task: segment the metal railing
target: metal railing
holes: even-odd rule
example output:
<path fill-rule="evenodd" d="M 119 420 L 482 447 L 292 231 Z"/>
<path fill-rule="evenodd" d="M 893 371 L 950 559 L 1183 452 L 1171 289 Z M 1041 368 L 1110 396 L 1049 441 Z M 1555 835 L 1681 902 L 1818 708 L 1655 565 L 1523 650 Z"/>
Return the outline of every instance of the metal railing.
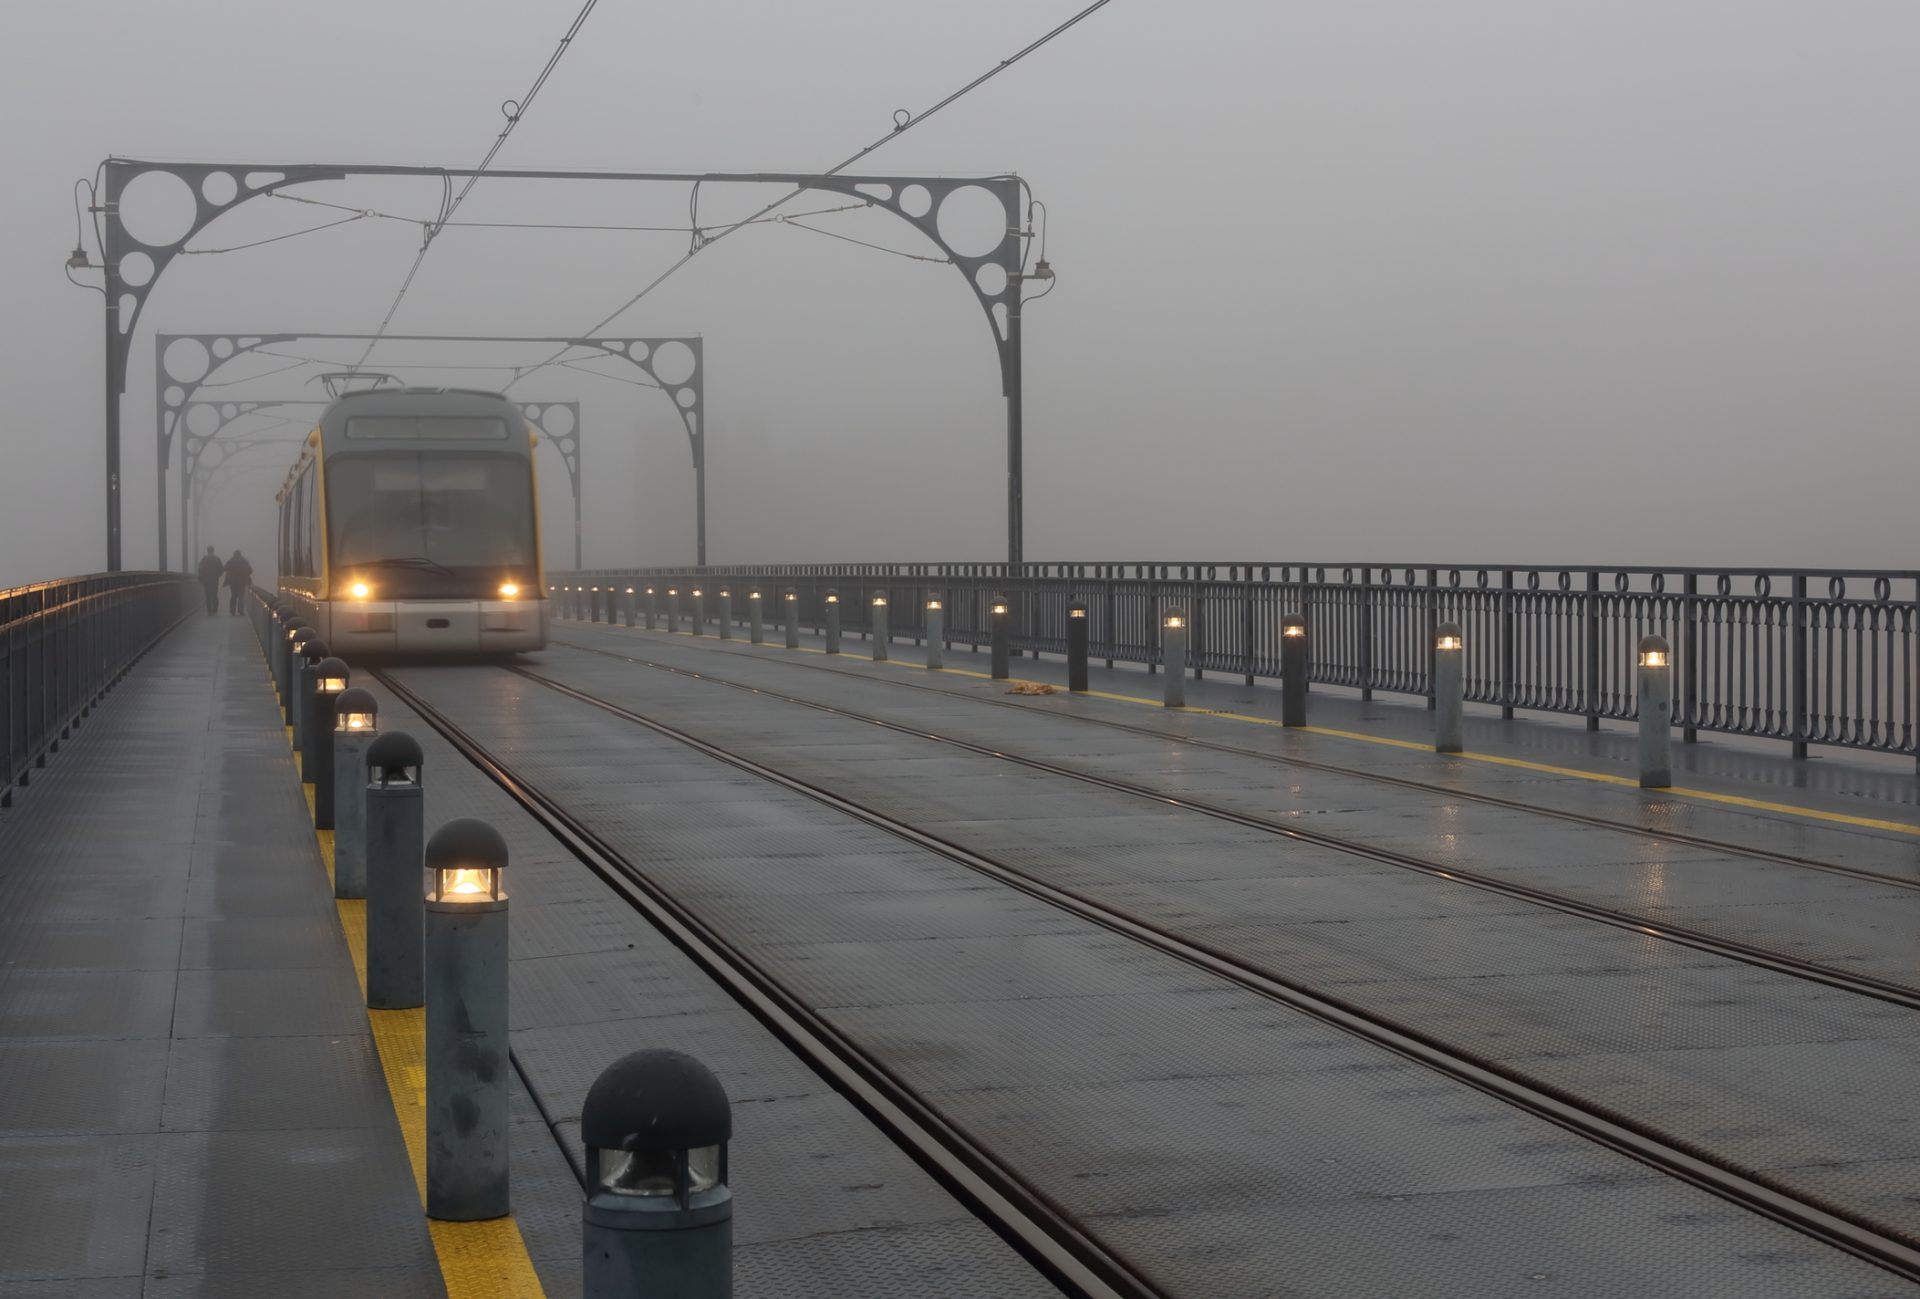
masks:
<path fill-rule="evenodd" d="M 552 585 L 753 584 L 799 591 L 803 620 L 818 626 L 824 590 L 838 588 L 847 629 L 862 630 L 871 593 L 887 592 L 894 635 L 912 638 L 924 631 L 924 599 L 937 594 L 946 601 L 945 640 L 976 647 L 987 642 L 987 603 L 998 592 L 1015 601 L 1018 649 L 1062 654 L 1068 604 L 1087 604 L 1092 657 L 1157 666 L 1159 612 L 1178 604 L 1191 616 L 1189 662 L 1199 671 L 1277 678 L 1281 619 L 1301 613 L 1309 624 L 1311 681 L 1355 689 L 1431 697 L 1431 642 L 1436 624 L 1457 621 L 1466 636 L 1466 698 L 1502 708 L 1583 716 L 1592 730 L 1604 719 L 1635 719 L 1633 652 L 1641 636 L 1656 632 L 1672 642 L 1677 669 L 1673 722 L 1689 740 L 1702 731 L 1780 739 L 1799 757 L 1816 744 L 1920 757 L 1916 710 L 1920 571 L 1195 563 L 1038 563 L 1011 572 L 1005 564 L 788 565 L 598 570 L 550 575 Z"/>
<path fill-rule="evenodd" d="M 13 789 L 28 782 L 31 771 L 42 766 L 103 693 L 137 658 L 202 599 L 200 587 L 191 578 L 168 573 L 120 572 L 68 578 L 0 591 L 0 744 L 0 807 L 11 806 Z"/>

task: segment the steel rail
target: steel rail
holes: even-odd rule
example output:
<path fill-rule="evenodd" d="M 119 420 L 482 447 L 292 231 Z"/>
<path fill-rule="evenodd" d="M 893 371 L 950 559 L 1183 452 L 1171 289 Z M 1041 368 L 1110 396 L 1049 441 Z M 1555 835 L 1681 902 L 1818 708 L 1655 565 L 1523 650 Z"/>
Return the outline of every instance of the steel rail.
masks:
<path fill-rule="evenodd" d="M 1657 839 L 1751 859 L 1841 875 L 1880 885 L 1920 891 L 1920 880 L 1681 831 L 1656 830 L 1597 815 L 1528 803 L 1523 801 L 1289 754 L 1278 753 L 1077 712 L 1041 712 L 1032 705 L 943 689 L 899 677 L 847 672 L 822 663 L 788 662 L 782 666 L 818 672 L 845 680 L 871 682 L 1028 714 L 1081 723 L 1282 766 L 1311 770 L 1567 822 L 1629 836 Z M 550 637 L 550 643 L 587 653 L 639 663 L 644 661 L 600 647 Z M 1208 710 L 1188 709 L 1189 714 L 1205 716 Z M 671 665 L 646 663 L 673 671 Z"/>
<path fill-rule="evenodd" d="M 985 1222 L 1064 1289 L 1086 1299 L 1169 1299 L 1166 1293 L 1089 1235 L 1063 1210 L 930 1105 L 904 1081 L 781 984 L 757 962 L 649 878 L 642 869 L 538 787 L 515 772 L 443 712 L 380 668 L 371 674 L 503 790 L 577 858 L 683 950 L 820 1075 L 850 1099 L 908 1153 L 967 1204 Z M 1916 1255 L 1915 1278 L 1920 1280 L 1920 1255 Z"/>
<path fill-rule="evenodd" d="M 679 743 L 720 762 L 829 807 L 1065 911 L 1366 1040 L 1661 1171 L 1909 1279 L 1920 1281 L 1920 1249 L 1862 1218 L 1815 1203 L 1759 1175 L 1743 1171 L 1564 1092 L 1541 1085 L 1300 983 L 1254 968 L 1232 954 L 1172 932 L 1155 923 L 1048 882 L 828 790 L 622 706 L 514 665 L 505 670 Z"/>
<path fill-rule="evenodd" d="M 1920 987 L 1846 972 L 1743 942 L 1582 901 L 1575 898 L 1322 831 L 1302 827 L 1119 779 L 1024 755 L 846 708 L 667 664 L 662 664 L 589 648 L 587 652 L 812 709 L 967 752 L 1260 831 L 1478 889 L 1703 952 L 1920 1011 Z M 563 689 L 571 689 L 526 668 L 514 668 L 520 674 Z"/>

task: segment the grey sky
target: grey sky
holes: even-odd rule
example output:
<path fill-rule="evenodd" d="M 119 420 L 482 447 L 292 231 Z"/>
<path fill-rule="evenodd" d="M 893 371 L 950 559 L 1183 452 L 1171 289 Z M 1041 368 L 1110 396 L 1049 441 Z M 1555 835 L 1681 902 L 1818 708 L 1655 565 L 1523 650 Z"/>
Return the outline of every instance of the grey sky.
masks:
<path fill-rule="evenodd" d="M 1920 178 L 1908 144 L 1920 97 L 1920 10 L 1909 4 L 1485 0 L 1294 5 L 1118 0 L 1079 29 L 870 160 L 869 172 L 1022 172 L 1049 209 L 1058 291 L 1028 311 L 1028 549 L 1029 557 L 1640 562 L 1908 566 L 1920 388 Z M 0 108 L 9 127 L 0 208 L 0 354 L 11 414 L 0 493 L 0 585 L 101 566 L 99 300 L 60 277 L 74 234 L 69 187 L 103 157 L 473 164 L 578 8 L 577 0 L 338 0 L 330 4 L 9 0 L 0 9 Z M 1003 409 L 985 321 L 953 270 L 770 225 L 721 243 L 618 324 L 624 334 L 704 333 L 708 361 L 713 559 L 997 558 L 1003 549 Z M 500 158 L 500 166 L 802 170 L 828 165 L 1073 12 L 1080 1 L 603 3 Z M 413 227 L 367 220 L 295 241 L 176 263 L 147 307 L 125 406 L 127 563 L 153 563 L 152 332 L 374 329 L 419 242 Z M 560 332 L 584 329 L 680 252 L 684 235 L 448 230 L 394 323 L 399 332 Z M 691 471 L 679 425 L 658 395 L 558 370 L 523 385 L 528 397 L 585 402 L 589 563 L 690 559 Z M 684 188 L 540 187 L 482 181 L 461 218 L 678 223 L 687 213 Z M 222 478 L 207 539 L 265 554 L 274 472 Z M 262 199 L 218 221 L 196 243 L 215 248 L 319 223 L 321 210 Z M 430 216 L 437 182 L 312 186 L 317 198 Z M 849 212 L 821 224 L 913 252 L 932 251 L 891 217 Z M 550 563 L 564 559 L 564 489 L 554 461 L 544 465 Z M 770 192 L 707 190 L 704 221 L 746 214 Z M 394 348 L 374 362 L 449 359 Z"/>

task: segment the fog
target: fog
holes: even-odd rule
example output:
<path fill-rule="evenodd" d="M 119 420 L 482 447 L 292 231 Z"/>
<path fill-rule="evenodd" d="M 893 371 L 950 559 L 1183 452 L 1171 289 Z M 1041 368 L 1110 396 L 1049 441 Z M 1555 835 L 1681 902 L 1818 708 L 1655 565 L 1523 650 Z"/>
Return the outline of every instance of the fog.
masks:
<path fill-rule="evenodd" d="M 874 175 L 1021 173 L 1046 207 L 1054 291 L 1025 311 L 1028 558 L 1910 566 L 1920 382 L 1920 178 L 1909 144 L 1920 97 L 1920 9 L 1904 3 L 1396 0 L 1337 5 L 1121 0 L 855 168 Z M 339 0 L 324 7 L 236 0 L 9 0 L 0 10 L 7 183 L 0 187 L 0 371 L 9 397 L 0 507 L 0 586 L 103 567 L 101 297 L 62 278 L 76 228 L 71 186 L 108 154 L 167 160 L 475 165 L 578 8 L 578 0 Z M 890 213 L 852 210 L 810 221 L 847 239 L 768 222 L 713 245 L 605 333 L 705 338 L 711 560 L 988 560 L 1004 556 L 1004 402 L 985 316 L 955 269 L 850 243 L 939 252 Z M 822 169 L 888 129 L 895 108 L 922 109 L 1078 9 L 1082 0 L 653 4 L 604 0 L 502 152 L 497 166 L 721 171 Z M 143 312 L 123 407 L 126 566 L 154 565 L 154 333 L 367 333 L 377 328 L 421 242 L 418 224 L 369 217 L 296 238 L 175 260 Z M 454 227 L 438 238 L 391 325 L 398 334 L 583 332 L 687 249 L 687 233 Z M 680 421 L 662 394 L 562 367 L 516 383 L 516 398 L 581 402 L 588 563 L 690 561 L 693 473 Z M 480 181 L 460 221 L 685 226 L 686 186 Z M 208 488 L 204 540 L 272 569 L 272 499 L 292 442 L 247 453 Z M 217 371 L 222 398 L 317 397 L 314 375 L 358 358 L 356 344 L 307 341 Z M 368 362 L 417 383 L 498 386 L 507 372 L 469 367 L 539 360 L 543 349 L 391 343 Z M 215 221 L 190 247 L 229 249 L 350 215 L 260 198 Z M 290 191 L 355 209 L 431 218 L 439 180 L 358 180 Z M 541 452 L 549 564 L 570 560 L 570 505 L 560 462 Z M 778 190 L 714 184 L 700 194 L 703 226 L 746 216 Z"/>

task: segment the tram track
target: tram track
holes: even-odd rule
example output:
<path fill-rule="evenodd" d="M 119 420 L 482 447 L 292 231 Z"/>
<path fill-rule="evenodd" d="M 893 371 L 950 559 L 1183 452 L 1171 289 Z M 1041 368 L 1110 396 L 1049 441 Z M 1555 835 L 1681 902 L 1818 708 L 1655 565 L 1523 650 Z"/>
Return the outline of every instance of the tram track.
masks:
<path fill-rule="evenodd" d="M 1876 884 L 1920 893 L 1920 877 L 1908 878 L 1797 854 L 1668 829 L 1653 830 L 1629 822 L 1371 770 L 1269 751 L 1079 712 L 1043 712 L 1043 716 L 1289 768 L 1317 772 L 1528 815 L 1637 838 L 1651 838 L 1721 854 L 1844 876 Z M 781 667 L 818 673 L 845 681 L 870 682 L 929 695 L 1032 715 L 1041 710 L 1030 704 L 948 690 L 899 677 L 850 673 L 817 662 L 782 661 Z M 552 644 L 573 650 L 718 680 L 709 674 L 635 658 L 600 647 L 554 638 Z M 1207 710 L 1187 710 L 1205 717 Z"/>
<path fill-rule="evenodd" d="M 1920 987 L 1845 971 L 1813 961 L 1630 912 L 1604 907 L 1563 894 L 1338 835 L 1073 767 L 762 686 L 564 641 L 580 651 L 818 711 L 939 745 L 1254 830 L 1483 891 L 1738 962 L 1920 1011 Z M 554 688 L 609 707 L 605 702 L 527 668 L 508 669 Z"/>
<path fill-rule="evenodd" d="M 1920 1281 L 1920 1248 L 1871 1220 L 1823 1203 L 1567 1092 L 1539 1084 L 1511 1070 L 1295 980 L 1256 968 L 1238 956 L 1029 873 L 671 725 L 520 666 L 501 669 L 894 836 L 1100 927 L 1353 1035 L 1660 1171 L 1913 1281 Z M 1078 1295 L 1145 1295 L 1161 1293 L 993 1155 L 951 1124 L 886 1066 L 833 1027 L 745 953 L 653 882 L 642 869 L 435 706 L 383 671 L 374 675 L 583 861 L 687 951 L 816 1069 L 852 1098 L 910 1153 L 962 1195 L 987 1222 Z"/>

